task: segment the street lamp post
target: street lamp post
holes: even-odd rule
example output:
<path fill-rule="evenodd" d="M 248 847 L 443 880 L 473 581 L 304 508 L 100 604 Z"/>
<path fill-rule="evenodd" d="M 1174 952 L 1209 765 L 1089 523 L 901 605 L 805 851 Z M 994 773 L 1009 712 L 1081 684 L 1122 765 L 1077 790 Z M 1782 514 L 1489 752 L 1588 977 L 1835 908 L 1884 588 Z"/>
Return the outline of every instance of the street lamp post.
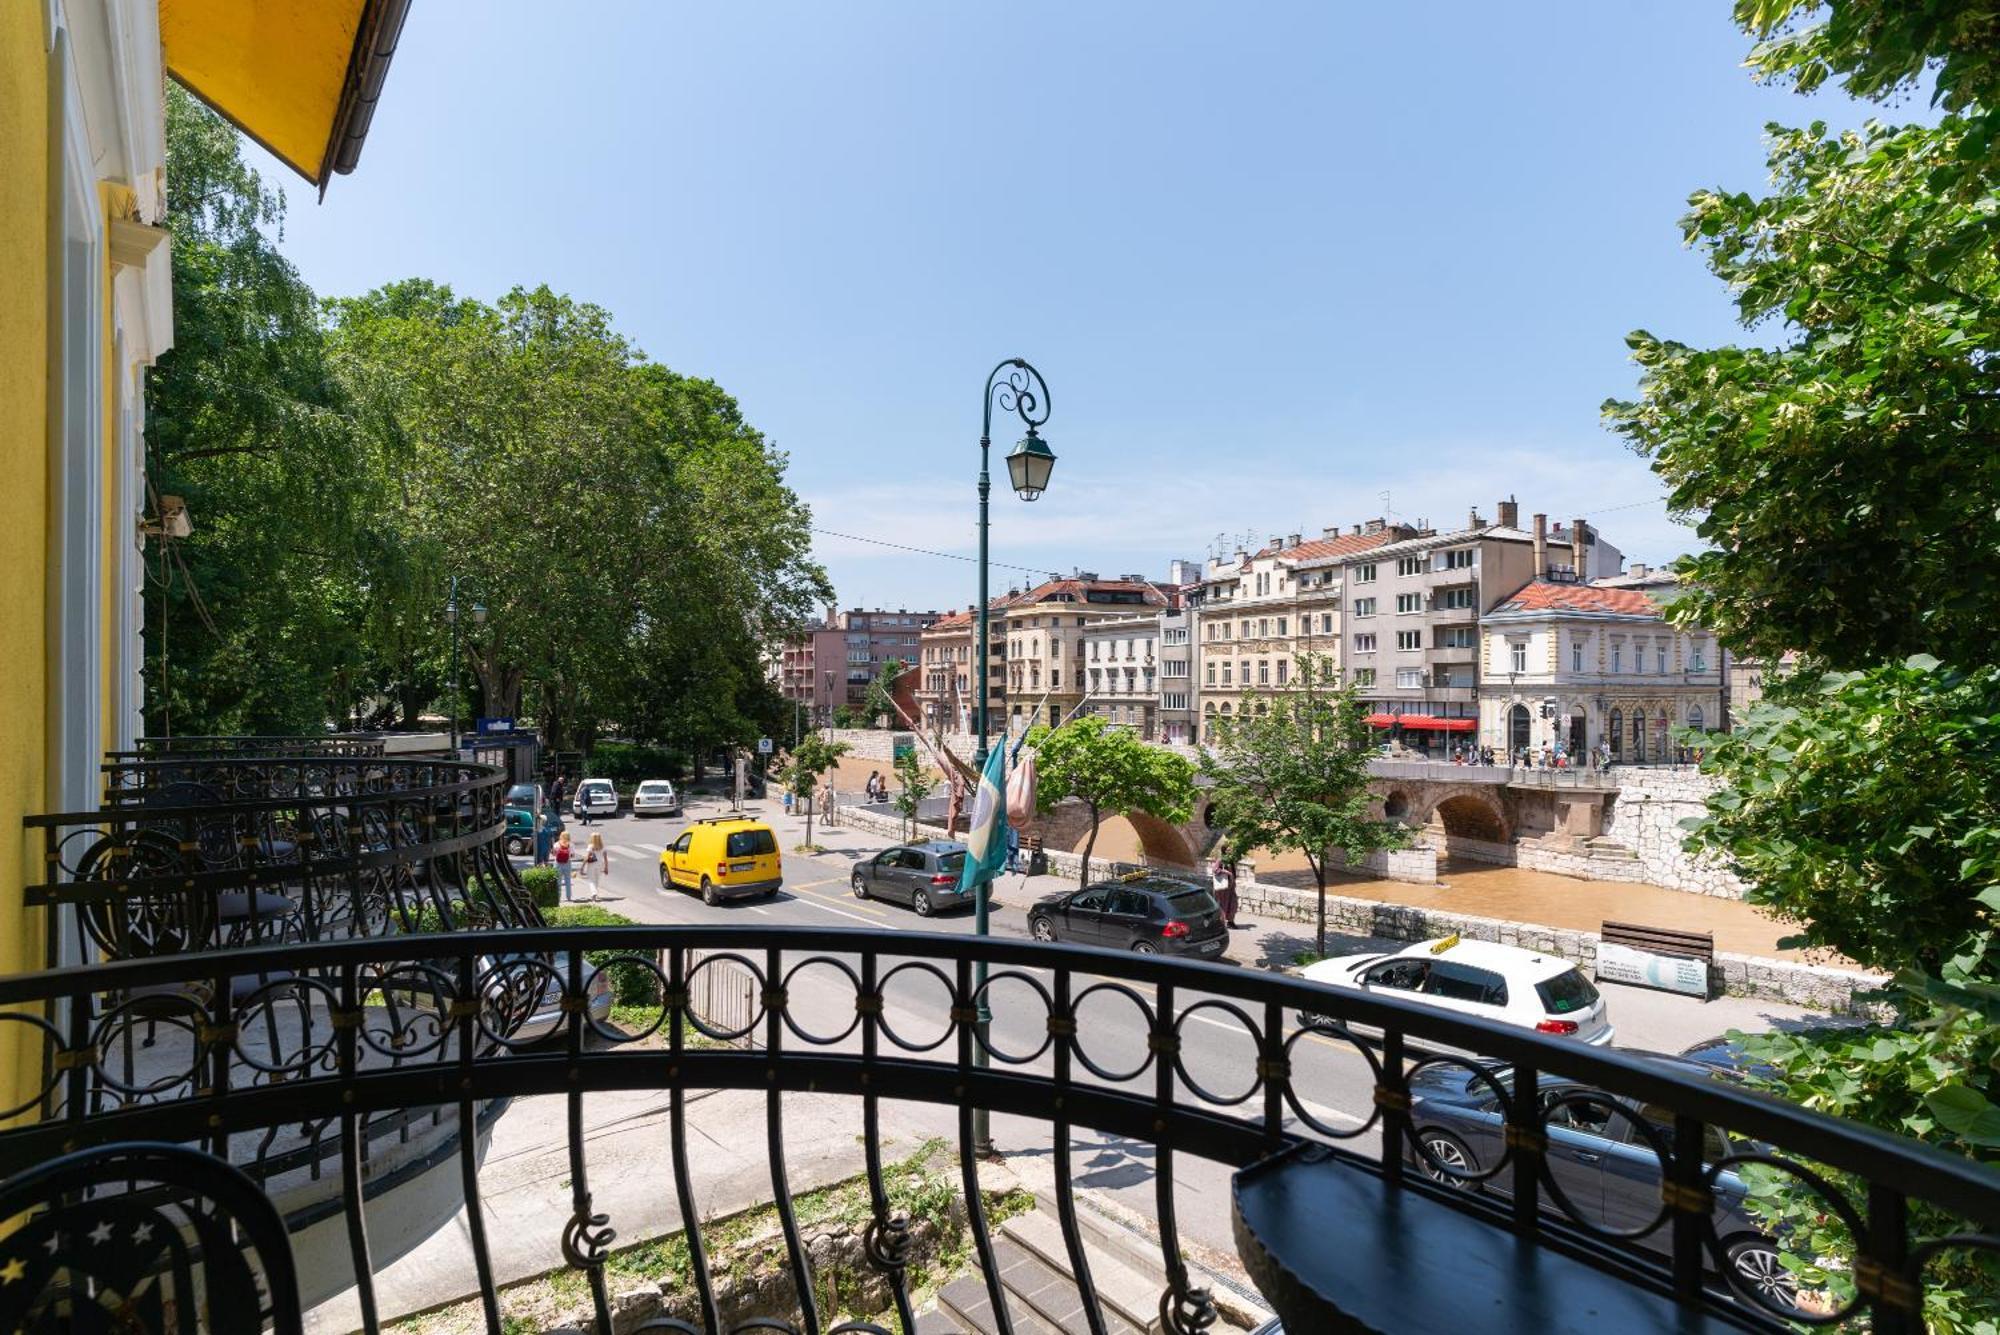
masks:
<path fill-rule="evenodd" d="M 1051 398 L 1043 376 L 1022 358 L 1010 358 L 998 364 L 988 376 L 982 402 L 981 463 L 977 486 L 978 508 L 977 682 L 975 772 L 983 773 L 988 756 L 990 682 L 989 521 L 991 427 L 994 405 L 1020 416 L 1027 433 L 1006 458 L 1010 482 L 1020 499 L 1033 502 L 1045 491 L 1056 458 L 1036 430 L 1048 420 Z M 985 991 L 987 969 L 983 958 L 974 964 L 978 1039 L 973 1055 L 976 1066 L 987 1066 L 991 1014 Z M 974 1150 L 983 1155 L 992 1152 L 989 1114 L 982 1105 L 972 1109 Z M 975 900 L 975 935 L 986 937 L 990 926 L 990 884 L 979 884 Z"/>
<path fill-rule="evenodd" d="M 458 755 L 460 740 L 459 723 L 461 712 L 460 681 L 461 660 L 459 630 L 461 620 L 458 601 L 461 582 L 465 583 L 470 593 L 470 581 L 453 574 L 449 577 L 448 596 L 445 617 L 451 628 L 452 638 L 451 654 L 452 660 L 452 715 L 450 725 L 451 750 L 455 759 Z M 482 602 L 475 600 L 470 609 L 472 619 L 475 625 L 484 623 L 488 611 Z"/>

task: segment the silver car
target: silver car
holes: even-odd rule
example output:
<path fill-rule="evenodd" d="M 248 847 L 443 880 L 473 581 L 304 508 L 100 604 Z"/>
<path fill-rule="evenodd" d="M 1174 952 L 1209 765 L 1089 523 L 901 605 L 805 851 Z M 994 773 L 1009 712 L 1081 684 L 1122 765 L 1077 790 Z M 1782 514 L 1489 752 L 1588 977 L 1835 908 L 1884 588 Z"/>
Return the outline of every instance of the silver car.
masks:
<path fill-rule="evenodd" d="M 642 781 L 635 789 L 631 805 L 634 816 L 664 815 L 677 816 L 683 813 L 682 798 L 670 781 L 663 779 Z"/>
<path fill-rule="evenodd" d="M 875 898 L 910 906 L 918 916 L 928 916 L 940 909 L 973 903 L 973 894 L 959 889 L 959 880 L 967 849 L 963 843 L 939 840 L 892 847 L 856 865 L 850 878 L 853 891 L 857 898 Z"/>

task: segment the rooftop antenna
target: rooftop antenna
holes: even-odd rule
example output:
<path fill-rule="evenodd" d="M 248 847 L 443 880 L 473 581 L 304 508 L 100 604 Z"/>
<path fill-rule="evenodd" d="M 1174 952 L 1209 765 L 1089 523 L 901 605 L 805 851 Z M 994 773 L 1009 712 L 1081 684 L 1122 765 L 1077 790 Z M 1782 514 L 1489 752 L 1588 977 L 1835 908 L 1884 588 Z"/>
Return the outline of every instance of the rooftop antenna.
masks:
<path fill-rule="evenodd" d="M 1396 513 L 1392 508 L 1390 491 L 1386 489 L 1379 493 L 1385 520 L 1394 517 Z"/>

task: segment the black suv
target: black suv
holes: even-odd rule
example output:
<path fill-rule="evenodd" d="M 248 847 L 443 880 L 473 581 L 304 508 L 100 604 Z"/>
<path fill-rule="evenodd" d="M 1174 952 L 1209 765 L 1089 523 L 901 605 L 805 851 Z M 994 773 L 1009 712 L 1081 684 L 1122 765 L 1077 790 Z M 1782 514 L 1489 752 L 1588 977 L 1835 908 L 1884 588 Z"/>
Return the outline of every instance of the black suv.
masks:
<path fill-rule="evenodd" d="M 1134 951 L 1220 958 L 1228 936 L 1217 904 L 1206 888 L 1158 876 L 1141 875 L 1040 898 L 1029 911 L 1029 928 L 1035 939 Z"/>

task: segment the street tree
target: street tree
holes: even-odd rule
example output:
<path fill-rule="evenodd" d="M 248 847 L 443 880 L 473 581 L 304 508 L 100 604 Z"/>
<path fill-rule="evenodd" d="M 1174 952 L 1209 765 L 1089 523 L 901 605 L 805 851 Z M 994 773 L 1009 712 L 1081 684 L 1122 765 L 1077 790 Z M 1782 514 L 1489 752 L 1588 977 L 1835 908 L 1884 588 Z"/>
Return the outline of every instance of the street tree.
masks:
<path fill-rule="evenodd" d="M 1131 730 L 1111 726 L 1099 715 L 1082 715 L 1056 728 L 1041 726 L 1030 731 L 1025 744 L 1036 751 L 1038 811 L 1045 813 L 1067 797 L 1083 801 L 1091 819 L 1079 874 L 1079 886 L 1089 885 L 1091 860 L 1102 817 L 1136 811 L 1174 824 L 1187 820 L 1191 811 L 1195 771 L 1192 763 L 1173 753 L 1144 743 Z"/>
<path fill-rule="evenodd" d="M 936 787 L 933 776 L 923 765 L 916 750 L 911 748 L 899 752 L 895 757 L 892 765 L 899 787 L 893 803 L 904 820 L 904 837 L 906 841 L 914 837 L 914 825 L 922 802 Z"/>
<path fill-rule="evenodd" d="M 1296 667 L 1294 689 L 1269 701 L 1245 699 L 1236 717 L 1218 722 L 1216 746 L 1203 748 L 1201 771 L 1211 779 L 1209 817 L 1233 850 L 1295 851 L 1307 860 L 1317 886 L 1316 954 L 1326 954 L 1326 891 L 1329 854 L 1338 849 L 1353 863 L 1373 852 L 1404 847 L 1411 837 L 1407 826 L 1372 815 L 1369 734 L 1354 686 L 1334 687 L 1326 659 L 1304 654 Z"/>
<path fill-rule="evenodd" d="M 807 823 L 804 847 L 813 848 L 813 803 L 822 777 L 837 764 L 839 758 L 851 750 L 850 744 L 828 740 L 817 733 L 807 733 L 793 749 L 787 760 L 785 779 L 794 796 L 804 807 Z"/>
<path fill-rule="evenodd" d="M 901 660 L 892 658 L 886 662 L 870 684 L 863 705 L 863 712 L 866 717 L 866 726 L 895 726 L 898 713 L 893 694 L 894 683 L 906 670 L 906 666 Z"/>
<path fill-rule="evenodd" d="M 1770 192 L 1697 191 L 1682 229 L 1732 291 L 1755 344 L 1697 348 L 1638 332 L 1629 341 L 1644 374 L 1637 399 L 1606 404 L 1607 422 L 1650 460 L 1706 546 L 1678 566 L 1687 592 L 1669 615 L 1715 628 L 1728 647 L 1772 660 L 1795 650 L 1803 666 L 1703 762 L 1724 783 L 1688 844 L 1720 856 L 1746 879 L 1749 897 L 1800 926 L 1802 942 L 1900 973 L 1894 1021 L 1874 1026 L 1742 1038 L 1751 1078 L 1807 1106 L 1908 1134 L 1992 1162 L 2000 1155 L 2000 953 L 1994 950 L 2000 822 L 1991 795 L 2000 776 L 1992 719 L 2000 709 L 2000 574 L 1978 558 L 2000 538 L 2000 140 L 2000 3 L 1910 5 L 1888 0 L 1737 0 L 1737 20 L 1757 42 L 1747 62 L 1757 76 L 1807 92 L 1831 84 L 1875 102 L 1931 91 L 1934 123 L 1770 130 Z M 1758 1197 L 1773 1235 L 1802 1242 L 1786 1262 L 1801 1283 L 1842 1302 L 1852 1294 L 1855 1247 L 1807 1191 L 1781 1186 Z M 2000 1262 L 1952 1255 L 1927 1272 L 1922 1323 L 1935 1330 L 1975 1330 L 2000 1304 Z M 1951 1232 L 1955 1222 L 1915 1209 L 1914 1234 Z"/>

